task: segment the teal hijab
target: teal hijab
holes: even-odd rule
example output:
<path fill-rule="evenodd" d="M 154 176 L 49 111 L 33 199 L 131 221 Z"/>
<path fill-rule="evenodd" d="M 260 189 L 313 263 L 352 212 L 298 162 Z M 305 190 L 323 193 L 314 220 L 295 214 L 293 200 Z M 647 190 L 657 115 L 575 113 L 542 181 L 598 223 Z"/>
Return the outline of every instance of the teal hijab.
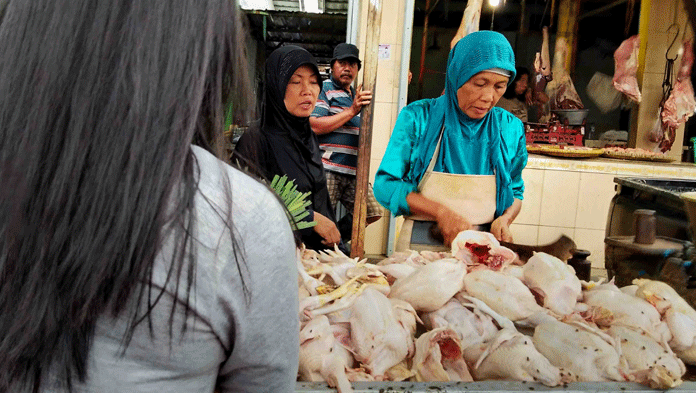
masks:
<path fill-rule="evenodd" d="M 456 173 L 471 174 L 480 174 L 482 165 L 488 168 L 488 172 L 495 173 L 497 190 L 496 201 L 496 216 L 500 216 L 513 202 L 510 174 L 507 169 L 510 163 L 506 161 L 501 140 L 500 115 L 497 111 L 491 111 L 481 119 L 473 119 L 466 115 L 459 107 L 457 96 L 457 90 L 472 77 L 480 72 L 497 68 L 511 72 L 508 84 L 515 79 L 515 62 L 513 50 L 507 40 L 502 34 L 491 31 L 480 31 L 469 34 L 460 40 L 450 52 L 448 60 L 445 93 L 433 101 L 427 126 L 413 170 L 421 179 L 434 153 L 442 129 L 443 133 L 441 152 L 457 151 Z M 486 163 L 481 162 L 484 149 L 488 151 Z M 467 142 L 461 144 L 462 138 Z"/>

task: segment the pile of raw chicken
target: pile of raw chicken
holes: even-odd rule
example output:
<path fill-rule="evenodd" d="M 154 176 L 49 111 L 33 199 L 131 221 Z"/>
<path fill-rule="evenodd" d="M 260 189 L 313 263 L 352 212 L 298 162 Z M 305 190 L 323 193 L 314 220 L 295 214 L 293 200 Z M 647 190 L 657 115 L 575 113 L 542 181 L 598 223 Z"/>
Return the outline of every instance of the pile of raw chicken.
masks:
<path fill-rule="evenodd" d="M 300 292 L 299 316 L 301 321 L 299 380 L 304 381 L 325 381 L 343 393 L 352 392 L 350 381 L 468 381 L 493 380 L 536 381 L 551 387 L 577 381 L 634 381 L 660 389 L 678 386 L 686 370 L 684 362 L 696 365 L 696 312 L 670 287 L 662 282 L 638 279 L 630 287 L 618 288 L 613 283 L 581 282 L 568 264 L 548 254 L 536 253 L 524 264 L 514 252 L 502 246 L 488 232 L 464 231 L 455 239 L 451 252 L 423 252 L 398 253 L 376 264 L 349 258 L 341 253 L 304 251 L 298 261 Z"/>

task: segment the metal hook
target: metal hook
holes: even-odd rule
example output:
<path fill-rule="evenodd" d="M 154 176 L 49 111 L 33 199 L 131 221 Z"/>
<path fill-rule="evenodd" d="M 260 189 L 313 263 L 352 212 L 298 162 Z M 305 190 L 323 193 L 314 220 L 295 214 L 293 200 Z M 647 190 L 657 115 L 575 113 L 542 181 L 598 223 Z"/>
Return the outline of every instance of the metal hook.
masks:
<path fill-rule="evenodd" d="M 679 25 L 676 23 L 672 23 L 667 30 L 668 34 L 673 27 L 676 28 L 676 33 L 673 40 L 672 41 L 667 50 L 665 56 L 666 60 L 671 60 L 673 61 L 677 59 L 678 55 L 678 54 L 672 59 L 670 59 L 668 55 L 670 51 L 675 43 L 679 35 L 680 29 Z"/>

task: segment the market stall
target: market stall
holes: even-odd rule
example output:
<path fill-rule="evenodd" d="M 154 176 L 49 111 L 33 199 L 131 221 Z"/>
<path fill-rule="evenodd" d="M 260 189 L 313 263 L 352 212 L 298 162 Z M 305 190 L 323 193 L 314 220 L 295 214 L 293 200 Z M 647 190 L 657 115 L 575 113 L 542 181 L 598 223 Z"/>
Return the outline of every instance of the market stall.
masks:
<path fill-rule="evenodd" d="M 453 242 L 451 252 L 415 251 L 399 253 L 373 264 L 330 251 L 318 253 L 305 251 L 299 266 L 301 331 L 300 381 L 326 381 L 343 393 L 359 389 L 389 391 L 431 391 L 551 390 L 616 391 L 655 389 L 680 389 L 688 391 L 695 389 L 696 339 L 696 311 L 670 286 L 662 282 L 643 278 L 631 281 L 633 285 L 619 287 L 612 282 L 579 280 L 574 269 L 559 258 L 540 252 L 525 261 L 485 232 L 464 231 Z M 323 386 L 300 383 L 297 391 L 321 391 Z"/>

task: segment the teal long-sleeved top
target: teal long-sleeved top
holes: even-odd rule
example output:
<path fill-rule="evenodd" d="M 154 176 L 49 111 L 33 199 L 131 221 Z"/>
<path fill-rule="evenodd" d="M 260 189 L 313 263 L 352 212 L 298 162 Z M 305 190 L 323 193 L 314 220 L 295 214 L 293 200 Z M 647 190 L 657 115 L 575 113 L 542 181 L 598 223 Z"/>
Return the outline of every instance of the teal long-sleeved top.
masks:
<path fill-rule="evenodd" d="M 522 172 L 527 162 L 526 141 L 522 122 L 512 114 L 495 106 L 476 126 L 477 130 L 462 132 L 445 128 L 441 148 L 433 171 L 456 174 L 493 175 L 494 171 L 491 161 L 494 152 L 490 142 L 498 138 L 490 138 L 493 132 L 500 132 L 500 149 L 504 170 L 508 172 L 510 180 L 509 187 L 515 199 L 523 200 L 524 186 Z M 410 215 L 410 209 L 406 201 L 407 195 L 416 191 L 419 183 L 432 156 L 422 157 L 424 150 L 434 151 L 435 146 L 423 147 L 424 141 L 438 140 L 435 136 L 425 137 L 430 113 L 436 99 L 425 99 L 411 103 L 402 110 L 398 117 L 384 156 L 376 174 L 374 192 L 377 200 L 395 215 Z M 497 206 L 496 212 L 498 216 L 513 203 L 511 199 L 505 206 Z M 497 192 L 501 193 L 501 186 L 497 183 Z M 420 161 L 420 165 L 413 164 Z"/>

